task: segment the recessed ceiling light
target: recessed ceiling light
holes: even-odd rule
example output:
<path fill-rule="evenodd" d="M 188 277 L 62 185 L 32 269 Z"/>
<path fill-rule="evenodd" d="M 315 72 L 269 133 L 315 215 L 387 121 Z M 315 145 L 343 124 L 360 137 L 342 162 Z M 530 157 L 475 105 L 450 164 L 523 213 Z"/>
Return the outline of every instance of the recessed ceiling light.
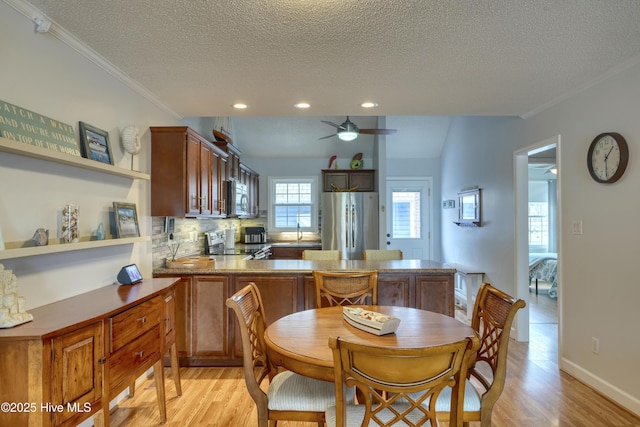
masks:
<path fill-rule="evenodd" d="M 365 102 L 361 104 L 361 107 L 366 108 L 374 108 L 378 106 L 378 104 L 373 102 Z"/>
<path fill-rule="evenodd" d="M 295 108 L 304 109 L 310 108 L 311 105 L 308 103 L 305 102 L 295 103 L 294 106 Z"/>
<path fill-rule="evenodd" d="M 233 108 L 240 109 L 244 109 L 248 108 L 248 105 L 243 103 L 235 103 L 234 105 L 233 103 Z"/>

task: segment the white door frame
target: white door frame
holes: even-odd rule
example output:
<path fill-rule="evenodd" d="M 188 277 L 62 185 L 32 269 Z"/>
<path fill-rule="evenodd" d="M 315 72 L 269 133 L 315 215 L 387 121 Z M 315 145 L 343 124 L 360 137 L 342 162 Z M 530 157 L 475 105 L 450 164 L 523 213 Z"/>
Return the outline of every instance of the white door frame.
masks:
<path fill-rule="evenodd" d="M 528 156 L 545 150 L 555 145 L 556 149 L 556 164 L 558 168 L 557 181 L 557 229 L 558 263 L 557 271 L 558 285 L 558 358 L 562 352 L 562 294 L 561 290 L 562 280 L 562 258 L 561 254 L 562 242 L 562 235 L 561 170 L 561 136 L 557 135 L 514 152 L 514 199 L 515 207 L 514 211 L 515 265 L 516 297 L 529 301 L 528 232 Z M 516 316 L 515 337 L 517 341 L 529 341 L 529 304 Z"/>
<path fill-rule="evenodd" d="M 429 191 L 425 208 L 427 210 L 428 220 L 428 231 L 429 235 L 428 242 L 429 259 L 433 258 L 433 228 L 434 224 L 433 219 L 433 204 L 432 200 L 433 196 L 433 177 L 420 177 L 410 176 L 406 177 L 398 176 L 393 177 L 387 177 L 385 184 L 385 197 L 384 202 L 386 206 L 389 195 L 386 190 L 389 181 L 414 181 L 426 184 Z M 387 212 L 384 219 L 384 224 L 381 220 L 380 227 L 381 231 L 380 238 L 380 248 L 385 250 L 386 246 L 387 232 L 388 232 L 387 227 L 388 212 Z"/>

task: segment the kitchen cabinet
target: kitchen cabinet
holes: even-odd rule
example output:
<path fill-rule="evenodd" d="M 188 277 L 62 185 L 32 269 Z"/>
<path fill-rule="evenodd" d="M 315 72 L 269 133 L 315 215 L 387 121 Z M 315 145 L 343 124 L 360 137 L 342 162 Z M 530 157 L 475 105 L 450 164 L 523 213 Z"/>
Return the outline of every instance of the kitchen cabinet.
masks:
<path fill-rule="evenodd" d="M 214 144 L 227 154 L 228 158 L 227 167 L 227 180 L 234 180 L 239 179 L 240 175 L 240 150 L 231 143 L 224 141 L 215 141 Z"/>
<path fill-rule="evenodd" d="M 176 318 L 172 305 L 167 303 L 166 298 L 173 290 L 175 279 L 145 279 L 143 283 L 126 286 L 107 286 L 31 310 L 35 320 L 12 328 L 0 330 L 0 378 L 12 387 L 0 387 L 1 401 L 36 405 L 36 410 L 23 410 L 0 413 L 0 425 L 59 426 L 75 426 L 94 414 L 98 419 L 95 425 L 109 425 L 109 402 L 126 388 L 132 386 L 137 378 L 153 367 L 161 421 L 166 421 L 164 386 L 164 370 L 161 360 L 166 349 L 172 350 L 175 346 L 165 317 Z M 41 405 L 49 405 L 57 410 L 42 410 Z M 180 391 L 178 370 L 176 374 L 176 390 Z M 171 358 L 172 368 L 178 366 L 177 358 Z"/>
<path fill-rule="evenodd" d="M 367 169 L 360 169 L 358 170 L 322 170 L 323 188 L 324 193 L 339 190 L 346 190 L 358 187 L 355 191 L 366 192 L 375 192 L 375 170 Z"/>
<path fill-rule="evenodd" d="M 224 166 L 222 159 L 228 155 L 189 127 L 151 127 L 151 162 L 152 166 L 151 179 L 151 216 L 204 217 L 221 216 L 224 211 L 221 209 L 225 196 L 223 175 L 219 168 Z"/>
<path fill-rule="evenodd" d="M 197 360 L 207 360 L 214 364 L 216 360 L 227 360 L 231 358 L 228 335 L 229 327 L 229 314 L 225 304 L 226 299 L 230 296 L 229 289 L 229 278 L 225 276 L 193 276 L 193 289 L 192 304 L 193 308 L 192 337 L 193 358 Z"/>
<path fill-rule="evenodd" d="M 261 293 L 268 324 L 286 315 L 315 307 L 315 284 L 310 270 L 294 272 L 300 265 L 299 261 L 280 261 L 277 265 L 288 272 L 279 272 L 276 266 L 271 273 L 266 265 L 272 265 L 272 261 L 256 261 L 257 271 L 246 271 L 252 260 L 235 272 L 205 274 L 201 273 L 190 275 L 182 271 L 176 275 L 169 269 L 159 269 L 154 277 L 173 277 L 180 280 L 176 285 L 176 333 L 181 366 L 242 366 L 242 346 L 235 316 L 226 306 L 226 299 L 251 282 L 257 285 Z M 454 270 L 441 270 L 431 264 L 420 271 L 412 271 L 415 267 L 411 260 L 407 260 L 408 268 L 398 272 L 383 266 L 388 262 L 358 262 L 350 267 L 355 270 L 363 269 L 367 265 L 374 269 L 385 268 L 378 276 L 378 304 L 419 308 L 454 316 Z M 326 262 L 321 262 L 322 268 L 330 270 L 343 270 L 345 261 L 336 261 L 332 269 Z M 321 265 L 310 261 L 302 261 L 311 265 Z"/>
<path fill-rule="evenodd" d="M 270 259 L 302 259 L 302 254 L 304 250 L 318 250 L 322 249 L 320 245 L 311 247 L 307 245 L 305 246 L 297 246 L 291 245 L 283 246 L 271 245 L 271 254 Z"/>
<path fill-rule="evenodd" d="M 248 198 L 248 211 L 249 217 L 257 217 L 259 214 L 259 174 L 240 162 L 240 181 L 247 186 Z"/>
<path fill-rule="evenodd" d="M 442 313 L 454 317 L 454 280 L 453 276 L 434 275 L 419 275 L 415 277 L 415 308 Z"/>

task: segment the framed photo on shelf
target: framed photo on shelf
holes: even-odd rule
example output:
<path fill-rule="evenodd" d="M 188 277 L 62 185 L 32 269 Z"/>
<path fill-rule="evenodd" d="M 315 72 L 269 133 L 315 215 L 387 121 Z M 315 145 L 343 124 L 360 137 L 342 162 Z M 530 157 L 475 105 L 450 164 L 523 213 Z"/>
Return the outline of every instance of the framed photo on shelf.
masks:
<path fill-rule="evenodd" d="M 140 235 L 138 222 L 136 205 L 131 203 L 113 202 L 116 234 L 118 238 L 133 237 L 139 237 Z"/>
<path fill-rule="evenodd" d="M 112 151 L 110 145 L 108 132 L 102 130 L 83 122 L 79 122 L 79 129 L 81 145 L 81 150 L 82 156 L 88 159 L 95 160 L 104 163 L 113 165 Z"/>

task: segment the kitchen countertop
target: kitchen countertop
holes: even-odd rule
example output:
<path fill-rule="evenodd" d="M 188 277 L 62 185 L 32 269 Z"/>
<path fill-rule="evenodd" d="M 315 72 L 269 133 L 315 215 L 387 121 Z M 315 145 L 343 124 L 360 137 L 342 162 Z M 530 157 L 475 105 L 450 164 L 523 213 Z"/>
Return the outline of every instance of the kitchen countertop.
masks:
<path fill-rule="evenodd" d="M 454 274 L 456 269 L 439 262 L 427 260 L 412 260 L 374 261 L 352 260 L 330 261 L 294 260 L 274 260 L 270 259 L 264 260 L 216 260 L 215 267 L 211 268 L 183 268 L 179 269 L 167 268 L 160 268 L 154 269 L 153 273 L 159 275 L 194 274 L 202 275 L 211 274 L 229 274 L 240 273 L 244 274 L 299 273 L 311 274 L 313 270 L 340 271 L 352 271 L 377 270 L 381 273 L 423 273 Z"/>

